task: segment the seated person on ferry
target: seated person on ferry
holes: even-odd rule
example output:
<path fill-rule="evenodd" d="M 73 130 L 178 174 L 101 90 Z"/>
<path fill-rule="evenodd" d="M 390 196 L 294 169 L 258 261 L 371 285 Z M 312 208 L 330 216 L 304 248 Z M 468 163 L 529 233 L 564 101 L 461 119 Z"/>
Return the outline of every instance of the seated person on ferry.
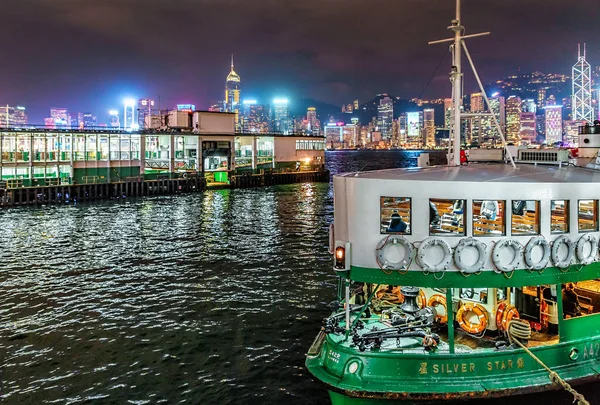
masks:
<path fill-rule="evenodd" d="M 456 200 L 453 205 L 453 215 L 452 224 L 453 226 L 457 226 L 462 223 L 463 219 L 463 204 L 464 204 L 463 200 Z"/>
<path fill-rule="evenodd" d="M 574 284 L 571 281 L 565 285 L 562 291 L 563 307 L 563 314 L 567 315 L 582 316 L 578 293 L 575 292 Z"/>
<path fill-rule="evenodd" d="M 387 232 L 393 233 L 398 232 L 405 232 L 407 228 L 407 224 L 403 221 L 399 214 L 395 211 L 391 214 L 391 219 L 390 224 L 387 229 Z"/>
<path fill-rule="evenodd" d="M 497 201 L 491 201 L 487 200 L 489 201 L 484 201 L 482 202 L 480 211 L 482 216 L 489 220 L 495 220 L 497 216 L 499 213 L 499 205 Z"/>

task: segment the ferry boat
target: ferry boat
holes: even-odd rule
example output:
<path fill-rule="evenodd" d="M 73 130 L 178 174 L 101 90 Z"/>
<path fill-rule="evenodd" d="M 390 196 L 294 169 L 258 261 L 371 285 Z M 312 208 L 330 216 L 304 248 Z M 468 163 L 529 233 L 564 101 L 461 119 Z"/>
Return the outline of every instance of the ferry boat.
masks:
<path fill-rule="evenodd" d="M 339 275 L 338 296 L 333 313 L 327 318 L 307 354 L 306 368 L 328 390 L 333 405 L 405 403 L 439 403 L 447 401 L 499 397 L 566 388 L 581 405 L 589 402 L 573 388 L 576 384 L 600 380 L 600 274 L 599 237 L 600 160 L 580 160 L 597 154 L 600 149 L 600 125 L 581 127 L 581 156 L 578 161 L 569 160 L 567 149 L 519 150 L 516 164 L 507 148 L 508 163 L 461 165 L 460 154 L 449 154 L 449 166 L 427 166 L 345 174 L 334 176 L 334 223 L 330 230 L 330 252 L 333 257 L 333 270 Z M 481 86 L 464 40 L 482 34 L 466 35 L 460 21 L 460 0 L 457 0 L 456 18 L 451 22 L 452 39 L 439 41 L 452 43 L 453 127 L 460 128 L 461 72 L 461 52 L 465 53 Z M 460 150 L 460 131 L 452 131 L 453 151 Z"/>

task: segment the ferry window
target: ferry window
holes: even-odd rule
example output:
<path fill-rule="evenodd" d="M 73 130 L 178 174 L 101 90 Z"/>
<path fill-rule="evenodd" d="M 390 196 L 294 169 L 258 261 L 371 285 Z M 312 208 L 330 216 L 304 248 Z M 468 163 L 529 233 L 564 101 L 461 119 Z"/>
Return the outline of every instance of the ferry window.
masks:
<path fill-rule="evenodd" d="M 511 229 L 512 235 L 535 235 L 539 234 L 540 228 L 540 215 L 539 210 L 540 202 L 531 200 L 512 200 L 511 207 L 512 214 L 511 221 L 512 222 Z"/>
<path fill-rule="evenodd" d="M 598 231 L 598 206 L 598 200 L 578 200 L 578 227 L 579 231 Z"/>
<path fill-rule="evenodd" d="M 475 200 L 473 203 L 473 236 L 496 236 L 505 235 L 505 223 L 504 219 L 505 207 L 505 201 L 491 200 Z"/>
<path fill-rule="evenodd" d="M 573 283 L 562 284 L 563 318 L 567 319 L 600 313 L 600 281 L 596 280 L 590 280 L 588 281 L 581 281 Z"/>
<path fill-rule="evenodd" d="M 406 197 L 380 197 L 380 233 L 385 234 L 411 234 L 411 199 Z"/>
<path fill-rule="evenodd" d="M 462 299 L 475 302 L 479 302 L 487 305 L 488 299 L 488 288 L 459 288 L 459 292 L 458 296 Z"/>
<path fill-rule="evenodd" d="M 464 211 L 466 207 L 466 200 L 431 199 L 430 202 L 430 226 L 429 224 L 430 235 L 436 235 L 441 234 L 447 236 L 465 236 L 465 220 Z"/>
<path fill-rule="evenodd" d="M 569 200 L 552 200 L 551 203 L 551 234 L 561 234 L 569 232 Z"/>

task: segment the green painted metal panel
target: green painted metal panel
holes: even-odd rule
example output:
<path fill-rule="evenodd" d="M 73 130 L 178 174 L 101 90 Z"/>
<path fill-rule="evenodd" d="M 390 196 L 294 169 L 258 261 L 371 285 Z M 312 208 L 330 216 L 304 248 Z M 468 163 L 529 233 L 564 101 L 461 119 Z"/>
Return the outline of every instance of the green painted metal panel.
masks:
<path fill-rule="evenodd" d="M 214 181 L 217 182 L 227 183 L 228 181 L 228 172 L 222 171 L 220 172 L 214 172 Z"/>
<path fill-rule="evenodd" d="M 543 272 L 524 270 L 525 269 L 516 270 L 511 274 L 499 274 L 493 271 L 484 271 L 480 273 L 466 276 L 459 272 L 449 271 L 442 273 L 428 273 L 420 271 L 409 271 L 403 274 L 397 271 L 387 274 L 378 268 L 368 268 L 352 266 L 350 272 L 350 278 L 355 281 L 377 284 L 406 285 L 412 285 L 422 287 L 437 287 L 441 288 L 452 287 L 457 288 L 476 287 L 508 287 L 531 286 L 581 281 L 600 278 L 600 262 L 585 266 L 579 265 L 573 265 L 564 270 L 554 267 L 548 267 Z"/>

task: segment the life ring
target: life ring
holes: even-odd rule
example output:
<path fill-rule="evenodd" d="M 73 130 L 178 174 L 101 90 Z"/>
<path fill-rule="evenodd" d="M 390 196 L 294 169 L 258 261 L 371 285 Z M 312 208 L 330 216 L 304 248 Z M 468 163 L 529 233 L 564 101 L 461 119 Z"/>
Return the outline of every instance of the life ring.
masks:
<path fill-rule="evenodd" d="M 550 258 L 550 248 L 549 244 L 546 239 L 542 236 L 536 236 L 532 238 L 527 244 L 524 251 L 524 256 L 526 265 L 531 269 L 538 270 L 544 269 L 547 265 Z M 532 257 L 533 249 L 537 246 L 542 247 L 543 253 L 542 257 L 539 261 L 535 262 Z"/>
<path fill-rule="evenodd" d="M 417 254 L 418 262 L 424 270 L 428 271 L 437 272 L 447 270 L 452 259 L 452 252 L 450 247 L 447 242 L 440 238 L 430 237 L 421 242 L 418 248 Z M 442 249 L 443 255 L 441 259 L 436 259 L 438 263 L 430 263 L 430 259 L 426 256 L 429 249 L 434 248 L 439 246 Z"/>
<path fill-rule="evenodd" d="M 444 309 L 445 313 L 443 316 L 438 314 L 436 315 L 436 319 L 438 319 L 440 324 L 446 324 L 448 320 L 448 316 L 447 309 L 446 299 L 443 295 L 439 294 L 433 294 L 429 299 L 427 303 L 427 306 L 436 307 L 440 304 Z"/>
<path fill-rule="evenodd" d="M 510 272 L 514 270 L 518 267 L 523 252 L 523 248 L 521 244 L 515 240 L 510 238 L 499 241 L 494 247 L 492 253 L 492 260 L 495 266 L 500 270 L 504 272 Z M 506 248 L 512 249 L 513 254 L 513 258 L 510 262 L 506 263 L 502 260 L 501 251 Z"/>
<path fill-rule="evenodd" d="M 595 260 L 596 256 L 596 252 L 598 249 L 598 240 L 594 235 L 590 234 L 584 234 L 577 242 L 576 252 L 577 258 L 581 264 L 587 265 L 591 263 Z M 585 248 L 588 243 L 590 244 L 590 251 L 586 256 L 585 252 Z"/>
<path fill-rule="evenodd" d="M 505 303 L 507 302 L 502 302 L 499 306 L 496 315 L 496 323 L 498 330 L 502 331 L 506 331 L 509 323 L 513 319 L 519 319 L 519 313 L 515 306 Z"/>
<path fill-rule="evenodd" d="M 552 244 L 551 253 L 551 257 L 552 261 L 556 267 L 560 268 L 564 268 L 568 267 L 571 263 L 574 253 L 574 243 L 565 235 L 560 235 Z M 567 254 L 562 261 L 559 255 L 559 248 L 564 245 L 567 247 Z"/>
<path fill-rule="evenodd" d="M 407 239 L 401 236 L 392 236 L 385 238 L 381 241 L 376 249 L 376 260 L 381 269 L 386 270 L 386 269 L 395 270 L 404 270 L 410 265 L 412 258 L 413 246 Z M 398 246 L 403 251 L 404 255 L 400 258 L 393 257 L 397 251 Z"/>
<path fill-rule="evenodd" d="M 471 237 L 468 237 L 460 241 L 456 247 L 454 253 L 454 263 L 459 270 L 464 273 L 475 273 L 482 270 L 485 264 L 487 253 L 487 246 L 482 242 Z M 478 252 L 478 257 L 474 264 L 470 265 L 465 265 L 463 254 L 464 250 L 469 247 L 474 247 Z"/>
<path fill-rule="evenodd" d="M 456 319 L 462 329 L 468 333 L 473 335 L 480 334 L 485 331 L 488 325 L 488 314 L 486 310 L 483 306 L 478 303 L 467 303 L 461 306 L 456 315 Z M 475 323 L 471 322 L 464 317 L 468 313 L 473 313 L 478 317 L 479 323 Z"/>

